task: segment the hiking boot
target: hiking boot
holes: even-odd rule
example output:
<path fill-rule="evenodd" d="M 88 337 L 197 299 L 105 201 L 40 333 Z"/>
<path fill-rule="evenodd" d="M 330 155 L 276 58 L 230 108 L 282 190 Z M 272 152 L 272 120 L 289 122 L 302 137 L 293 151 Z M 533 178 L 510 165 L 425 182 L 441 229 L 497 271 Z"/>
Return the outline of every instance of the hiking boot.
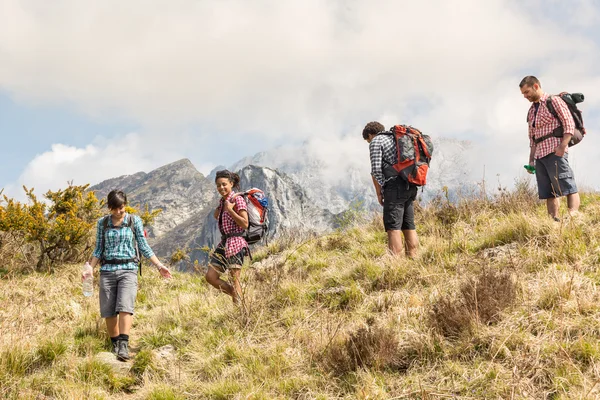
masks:
<path fill-rule="evenodd" d="M 119 343 L 122 342 L 119 340 L 115 340 L 117 341 L 112 342 L 112 350 L 111 352 L 116 355 L 118 354 Z"/>
<path fill-rule="evenodd" d="M 123 340 L 119 340 L 118 343 L 117 359 L 121 361 L 125 361 L 129 360 L 130 356 L 129 357 L 128 341 Z"/>

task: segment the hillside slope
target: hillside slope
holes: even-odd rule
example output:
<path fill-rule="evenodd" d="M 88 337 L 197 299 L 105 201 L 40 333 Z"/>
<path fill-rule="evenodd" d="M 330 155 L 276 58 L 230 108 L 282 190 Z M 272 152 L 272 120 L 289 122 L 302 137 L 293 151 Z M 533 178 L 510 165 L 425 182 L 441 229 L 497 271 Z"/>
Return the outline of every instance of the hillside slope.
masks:
<path fill-rule="evenodd" d="M 488 398 L 492 399 L 525 398 L 543 399 L 592 398 L 600 396 L 600 297 L 597 286 L 600 281 L 600 194 L 582 194 L 581 214 L 558 223 L 551 220 L 525 184 L 512 193 L 501 192 L 494 201 L 470 200 L 455 206 L 440 198 L 417 212 L 421 249 L 417 260 L 390 257 L 385 251 L 386 236 L 378 216 L 354 215 L 343 230 L 321 237 L 284 237 L 255 252 L 255 263 L 243 272 L 245 308 L 234 308 L 228 297 L 207 286 L 200 274 L 176 273 L 171 281 L 162 281 L 148 268 L 142 278 L 132 336 L 135 357 L 128 373 L 117 373 L 94 356 L 107 348 L 104 324 L 98 318 L 97 294 L 88 300 L 80 295 L 79 266 L 66 266 L 52 275 L 1 276 L 0 291 L 0 398 L 240 399 L 291 399 Z"/>

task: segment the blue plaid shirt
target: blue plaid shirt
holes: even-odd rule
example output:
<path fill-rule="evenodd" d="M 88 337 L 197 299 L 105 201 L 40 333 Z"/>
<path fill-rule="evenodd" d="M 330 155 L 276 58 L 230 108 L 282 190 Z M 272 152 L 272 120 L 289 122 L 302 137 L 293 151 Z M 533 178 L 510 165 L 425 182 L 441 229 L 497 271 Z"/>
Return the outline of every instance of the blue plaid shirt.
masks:
<path fill-rule="evenodd" d="M 103 232 L 103 221 L 104 217 L 99 220 L 97 224 L 96 245 L 93 256 L 99 259 L 102 258 L 101 244 L 103 234 L 105 234 L 104 254 L 104 258 L 108 260 L 119 259 L 132 259 L 136 257 L 135 247 L 133 241 L 133 231 L 126 226 L 129 218 L 133 218 L 133 226 L 140 253 L 147 258 L 151 258 L 154 254 L 147 242 L 143 232 L 143 224 L 139 216 L 125 214 L 122 224 L 118 227 L 114 227 L 110 215 L 108 218 L 107 232 Z M 122 269 L 131 270 L 137 269 L 138 265 L 134 262 L 119 264 L 106 264 L 100 267 L 100 271 L 113 271 Z"/>

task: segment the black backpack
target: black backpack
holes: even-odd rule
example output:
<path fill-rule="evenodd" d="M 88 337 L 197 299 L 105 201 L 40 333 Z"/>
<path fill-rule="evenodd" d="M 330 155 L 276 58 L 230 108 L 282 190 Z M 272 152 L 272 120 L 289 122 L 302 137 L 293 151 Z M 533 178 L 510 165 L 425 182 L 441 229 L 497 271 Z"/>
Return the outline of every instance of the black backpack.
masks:
<path fill-rule="evenodd" d="M 109 218 L 111 218 L 111 214 L 103 217 L 102 222 L 103 232 L 102 230 L 101 247 L 101 252 L 100 265 L 109 264 L 121 264 L 133 262 L 138 264 L 138 270 L 141 277 L 142 273 L 142 263 L 141 259 L 138 245 L 134 228 L 134 215 L 128 214 L 129 218 L 127 224 L 121 225 L 121 229 L 125 227 L 129 228 L 132 232 L 133 236 L 133 242 L 136 254 L 135 258 L 129 259 L 122 259 L 108 260 L 104 258 L 105 241 L 105 237 L 108 226 Z"/>
<path fill-rule="evenodd" d="M 581 93 L 570 93 L 564 92 L 558 95 L 566 104 L 573 118 L 575 126 L 574 133 L 568 145 L 570 147 L 579 143 L 583 138 L 586 133 L 583 123 L 582 112 L 578 109 L 577 104 L 584 101 L 584 95 Z M 552 99 L 553 95 L 550 95 L 546 101 L 546 105 L 549 111 L 559 122 L 560 126 L 551 133 L 535 140 L 536 145 L 537 144 L 550 137 L 564 137 L 564 129 L 561 121 L 552 103 Z"/>

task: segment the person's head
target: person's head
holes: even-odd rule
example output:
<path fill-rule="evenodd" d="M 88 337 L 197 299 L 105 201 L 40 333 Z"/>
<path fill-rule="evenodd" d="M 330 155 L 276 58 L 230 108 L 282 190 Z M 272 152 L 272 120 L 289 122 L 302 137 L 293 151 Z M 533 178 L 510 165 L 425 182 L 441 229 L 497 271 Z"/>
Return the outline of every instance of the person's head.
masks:
<path fill-rule="evenodd" d="M 216 173 L 215 181 L 217 190 L 222 197 L 226 198 L 231 192 L 233 188 L 239 189 L 240 178 L 238 174 L 231 172 L 227 170 L 221 170 Z"/>
<path fill-rule="evenodd" d="M 374 121 L 366 124 L 364 128 L 362 133 L 363 139 L 370 143 L 373 138 L 378 134 L 381 132 L 385 131 L 385 127 L 380 123 L 376 121 Z"/>
<path fill-rule="evenodd" d="M 122 191 L 118 190 L 112 190 L 107 197 L 107 205 L 110 212 L 113 216 L 118 218 L 122 217 L 125 213 L 125 208 L 127 204 L 127 198 L 126 194 Z"/>
<path fill-rule="evenodd" d="M 539 101 L 543 93 L 540 81 L 534 76 L 527 76 L 522 79 L 519 85 L 521 92 L 525 98 L 531 102 L 535 102 Z"/>

